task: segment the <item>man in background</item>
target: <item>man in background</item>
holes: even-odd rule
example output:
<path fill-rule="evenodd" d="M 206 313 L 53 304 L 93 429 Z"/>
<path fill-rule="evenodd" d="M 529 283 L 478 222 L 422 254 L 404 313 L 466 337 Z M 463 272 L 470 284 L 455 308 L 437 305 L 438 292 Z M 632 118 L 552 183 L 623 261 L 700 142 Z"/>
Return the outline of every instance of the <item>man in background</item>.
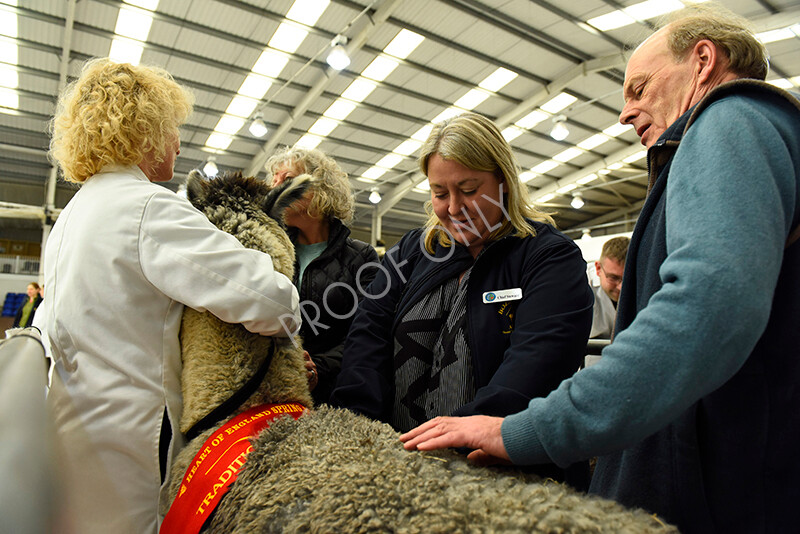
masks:
<path fill-rule="evenodd" d="M 593 289 L 595 300 L 593 311 L 593 319 L 590 338 L 601 338 L 610 339 L 613 331 L 616 315 L 616 311 L 622 285 L 622 280 L 627 252 L 630 241 L 629 237 L 618 237 L 607 240 L 603 245 L 600 258 L 594 265 L 601 284 Z"/>

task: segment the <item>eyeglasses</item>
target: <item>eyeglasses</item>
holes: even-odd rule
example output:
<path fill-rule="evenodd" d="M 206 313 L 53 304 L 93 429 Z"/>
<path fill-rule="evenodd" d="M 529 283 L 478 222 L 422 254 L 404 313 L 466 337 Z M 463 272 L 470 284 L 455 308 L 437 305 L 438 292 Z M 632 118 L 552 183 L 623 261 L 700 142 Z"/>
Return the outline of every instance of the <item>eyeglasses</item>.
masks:
<path fill-rule="evenodd" d="M 600 268 L 603 273 L 608 281 L 615 285 L 620 284 L 621 284 L 623 279 L 619 276 L 614 274 L 608 274 L 605 270 L 601 264 Z"/>

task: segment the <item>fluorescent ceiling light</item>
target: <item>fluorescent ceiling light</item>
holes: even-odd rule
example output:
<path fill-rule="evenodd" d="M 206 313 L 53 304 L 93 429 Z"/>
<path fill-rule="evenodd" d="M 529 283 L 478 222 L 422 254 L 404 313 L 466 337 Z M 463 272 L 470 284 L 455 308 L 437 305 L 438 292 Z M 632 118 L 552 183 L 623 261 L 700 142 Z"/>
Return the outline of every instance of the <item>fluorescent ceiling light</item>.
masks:
<path fill-rule="evenodd" d="M 553 160 L 564 163 L 584 153 L 580 148 L 572 147 L 561 152 L 552 157 Z"/>
<path fill-rule="evenodd" d="M 0 107 L 16 109 L 20 108 L 19 107 L 19 95 L 15 90 L 6 88 L 0 88 Z M 7 110 L 0 109 L 0 111 L 7 112 Z"/>
<path fill-rule="evenodd" d="M 114 32 L 118 35 L 141 41 L 146 41 L 152 24 L 152 17 L 150 13 L 141 10 L 133 9 L 129 9 L 124 7 L 120 9 Z"/>
<path fill-rule="evenodd" d="M 424 37 L 414 32 L 404 29 L 403 28 L 395 37 L 383 50 L 386 53 L 401 59 L 405 59 L 424 39 Z"/>
<path fill-rule="evenodd" d="M 364 78 L 359 77 L 353 81 L 347 89 L 342 93 L 341 97 L 357 102 L 362 102 L 377 86 L 375 83 Z"/>
<path fill-rule="evenodd" d="M 642 159 L 647 156 L 647 150 L 644 150 L 637 152 L 621 160 L 625 163 L 632 163 Z M 611 166 L 608 167 L 611 168 Z"/>
<path fill-rule="evenodd" d="M 309 128 L 308 132 L 317 135 L 324 137 L 328 135 L 337 127 L 339 123 L 331 118 L 321 117 Z"/>
<path fill-rule="evenodd" d="M 330 3 L 329 0 L 296 0 L 287 13 L 286 18 L 305 24 L 309 26 L 313 26 Z"/>
<path fill-rule="evenodd" d="M 311 149 L 315 148 L 322 142 L 323 138 L 313 134 L 305 133 L 295 144 L 295 146 L 301 148 Z"/>
<path fill-rule="evenodd" d="M 562 92 L 544 104 L 540 106 L 541 109 L 549 113 L 554 114 L 562 110 L 578 100 L 577 98 L 571 95 Z"/>
<path fill-rule="evenodd" d="M 558 189 L 557 190 L 556 192 L 560 194 L 565 194 L 577 188 L 579 186 L 575 183 L 571 183 L 564 186 Z"/>
<path fill-rule="evenodd" d="M 617 137 L 623 133 L 627 132 L 633 128 L 633 126 L 629 124 L 616 123 L 601 131 L 605 134 L 611 137 Z"/>
<path fill-rule="evenodd" d="M 471 110 L 487 99 L 490 95 L 484 91 L 479 89 L 471 89 L 470 91 L 457 100 L 454 104 L 454 106 L 465 110 Z"/>
<path fill-rule="evenodd" d="M 576 181 L 577 184 L 584 185 L 590 183 L 598 178 L 599 177 L 595 174 L 590 174 L 586 176 L 577 180 Z"/>
<path fill-rule="evenodd" d="M 555 194 L 550 193 L 543 196 L 537 199 L 536 202 L 541 203 L 545 203 L 555 198 Z"/>
<path fill-rule="evenodd" d="M 590 150 L 610 140 L 605 134 L 596 134 L 576 144 L 578 147 L 585 150 Z"/>
<path fill-rule="evenodd" d="M 362 174 L 362 177 L 369 179 L 376 180 L 382 176 L 386 173 L 388 169 L 383 168 L 375 166 L 368 168 L 368 170 Z"/>
<path fill-rule="evenodd" d="M 230 136 L 215 132 L 211 134 L 206 142 L 206 146 L 215 149 L 221 150 L 225 150 L 229 147 L 233 140 Z"/>
<path fill-rule="evenodd" d="M 421 128 L 410 137 L 413 139 L 424 143 L 430 135 L 433 128 L 433 124 L 429 124 Z"/>
<path fill-rule="evenodd" d="M 246 121 L 244 118 L 224 114 L 220 119 L 214 129 L 215 132 L 231 135 L 235 134 L 239 131 Z"/>
<path fill-rule="evenodd" d="M 274 35 L 273 35 L 268 44 L 270 47 L 290 53 L 294 53 L 309 33 L 305 30 L 293 24 L 283 22 L 280 24 Z"/>
<path fill-rule="evenodd" d="M 18 87 L 19 83 L 19 77 L 18 72 L 14 69 L 6 66 L 0 65 L 0 87 L 10 88 L 14 88 Z"/>
<path fill-rule="evenodd" d="M 152 11 L 154 11 L 158 8 L 159 0 L 123 0 L 128 4 Z"/>
<path fill-rule="evenodd" d="M 280 73 L 288 62 L 289 58 L 283 54 L 271 49 L 265 49 L 260 56 L 256 63 L 252 68 L 252 72 L 273 78 L 277 78 Z"/>
<path fill-rule="evenodd" d="M 361 74 L 361 76 L 377 81 L 383 81 L 399 64 L 397 60 L 386 56 L 377 56 L 367 67 Z"/>
<path fill-rule="evenodd" d="M 479 87 L 489 91 L 496 92 L 518 76 L 516 72 L 500 67 L 482 81 L 479 85 Z"/>
<path fill-rule="evenodd" d="M 403 155 L 408 156 L 412 154 L 422 146 L 422 142 L 418 141 L 414 139 L 407 139 L 392 151 L 395 153 Z"/>
<path fill-rule="evenodd" d="M 109 54 L 109 59 L 118 63 L 129 63 L 133 65 L 139 65 L 143 51 L 143 47 L 140 43 L 121 37 L 115 37 L 112 42 Z"/>
<path fill-rule="evenodd" d="M 238 94 L 259 100 L 262 99 L 272 84 L 271 79 L 265 77 L 251 72 L 246 78 L 239 89 Z"/>
<path fill-rule="evenodd" d="M 520 173 L 519 178 L 522 183 L 527 183 L 537 177 L 538 175 L 537 173 L 530 171 L 524 171 Z"/>
<path fill-rule="evenodd" d="M 517 121 L 514 124 L 519 127 L 529 129 L 550 117 L 550 115 L 542 111 L 538 110 L 535 110 L 530 113 Z"/>
<path fill-rule="evenodd" d="M 232 100 L 225 112 L 227 114 L 248 119 L 258 104 L 258 100 L 257 100 L 240 95 L 236 95 Z"/>
<path fill-rule="evenodd" d="M 357 107 L 355 103 L 341 98 L 335 100 L 323 114 L 324 117 L 328 117 L 337 120 L 343 120 Z"/>
<path fill-rule="evenodd" d="M 548 172 L 559 166 L 558 162 L 551 160 L 547 160 L 537 165 L 530 169 L 533 172 L 539 174 L 543 174 Z"/>
<path fill-rule="evenodd" d="M 617 10 L 607 14 L 592 18 L 586 21 L 586 23 L 602 31 L 606 31 L 619 28 L 637 22 L 632 17 L 621 11 Z"/>
<path fill-rule="evenodd" d="M 510 126 L 505 128 L 501 133 L 505 139 L 509 143 L 524 133 L 523 130 L 515 126 Z"/>
<path fill-rule="evenodd" d="M 461 114 L 464 110 L 454 107 L 449 107 L 444 110 L 431 121 L 434 124 L 441 122 Z"/>

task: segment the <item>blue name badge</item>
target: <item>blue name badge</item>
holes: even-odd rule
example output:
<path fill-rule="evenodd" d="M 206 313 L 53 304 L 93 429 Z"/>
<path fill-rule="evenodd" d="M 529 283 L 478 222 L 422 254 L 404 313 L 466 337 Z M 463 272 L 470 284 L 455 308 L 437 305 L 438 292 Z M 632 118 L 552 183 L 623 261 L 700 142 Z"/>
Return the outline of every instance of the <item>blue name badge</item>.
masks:
<path fill-rule="evenodd" d="M 521 288 L 512 288 L 510 289 L 496 290 L 483 293 L 482 298 L 483 303 L 487 303 L 488 304 L 522 299 L 522 292 Z"/>

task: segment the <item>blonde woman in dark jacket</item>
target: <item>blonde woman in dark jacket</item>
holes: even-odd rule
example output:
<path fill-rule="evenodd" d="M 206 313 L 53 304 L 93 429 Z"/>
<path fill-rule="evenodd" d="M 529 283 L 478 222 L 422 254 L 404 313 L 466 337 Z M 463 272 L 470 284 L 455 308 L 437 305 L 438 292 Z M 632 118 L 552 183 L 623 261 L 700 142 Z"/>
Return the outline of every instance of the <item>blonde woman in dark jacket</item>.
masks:
<path fill-rule="evenodd" d="M 350 231 L 346 224 L 353 218 L 354 202 L 347 175 L 331 157 L 316 149 L 290 148 L 286 147 L 270 158 L 266 165 L 267 172 L 272 174 L 272 185 L 276 186 L 290 179 L 307 173 L 314 179 L 309 193 L 286 212 L 284 218 L 296 250 L 295 283 L 300 294 L 303 322 L 300 332 L 306 354 L 310 385 L 316 404 L 327 402 L 341 367 L 343 345 L 358 304 L 377 271 L 379 259 L 376 250 L 366 243 L 350 238 Z"/>

